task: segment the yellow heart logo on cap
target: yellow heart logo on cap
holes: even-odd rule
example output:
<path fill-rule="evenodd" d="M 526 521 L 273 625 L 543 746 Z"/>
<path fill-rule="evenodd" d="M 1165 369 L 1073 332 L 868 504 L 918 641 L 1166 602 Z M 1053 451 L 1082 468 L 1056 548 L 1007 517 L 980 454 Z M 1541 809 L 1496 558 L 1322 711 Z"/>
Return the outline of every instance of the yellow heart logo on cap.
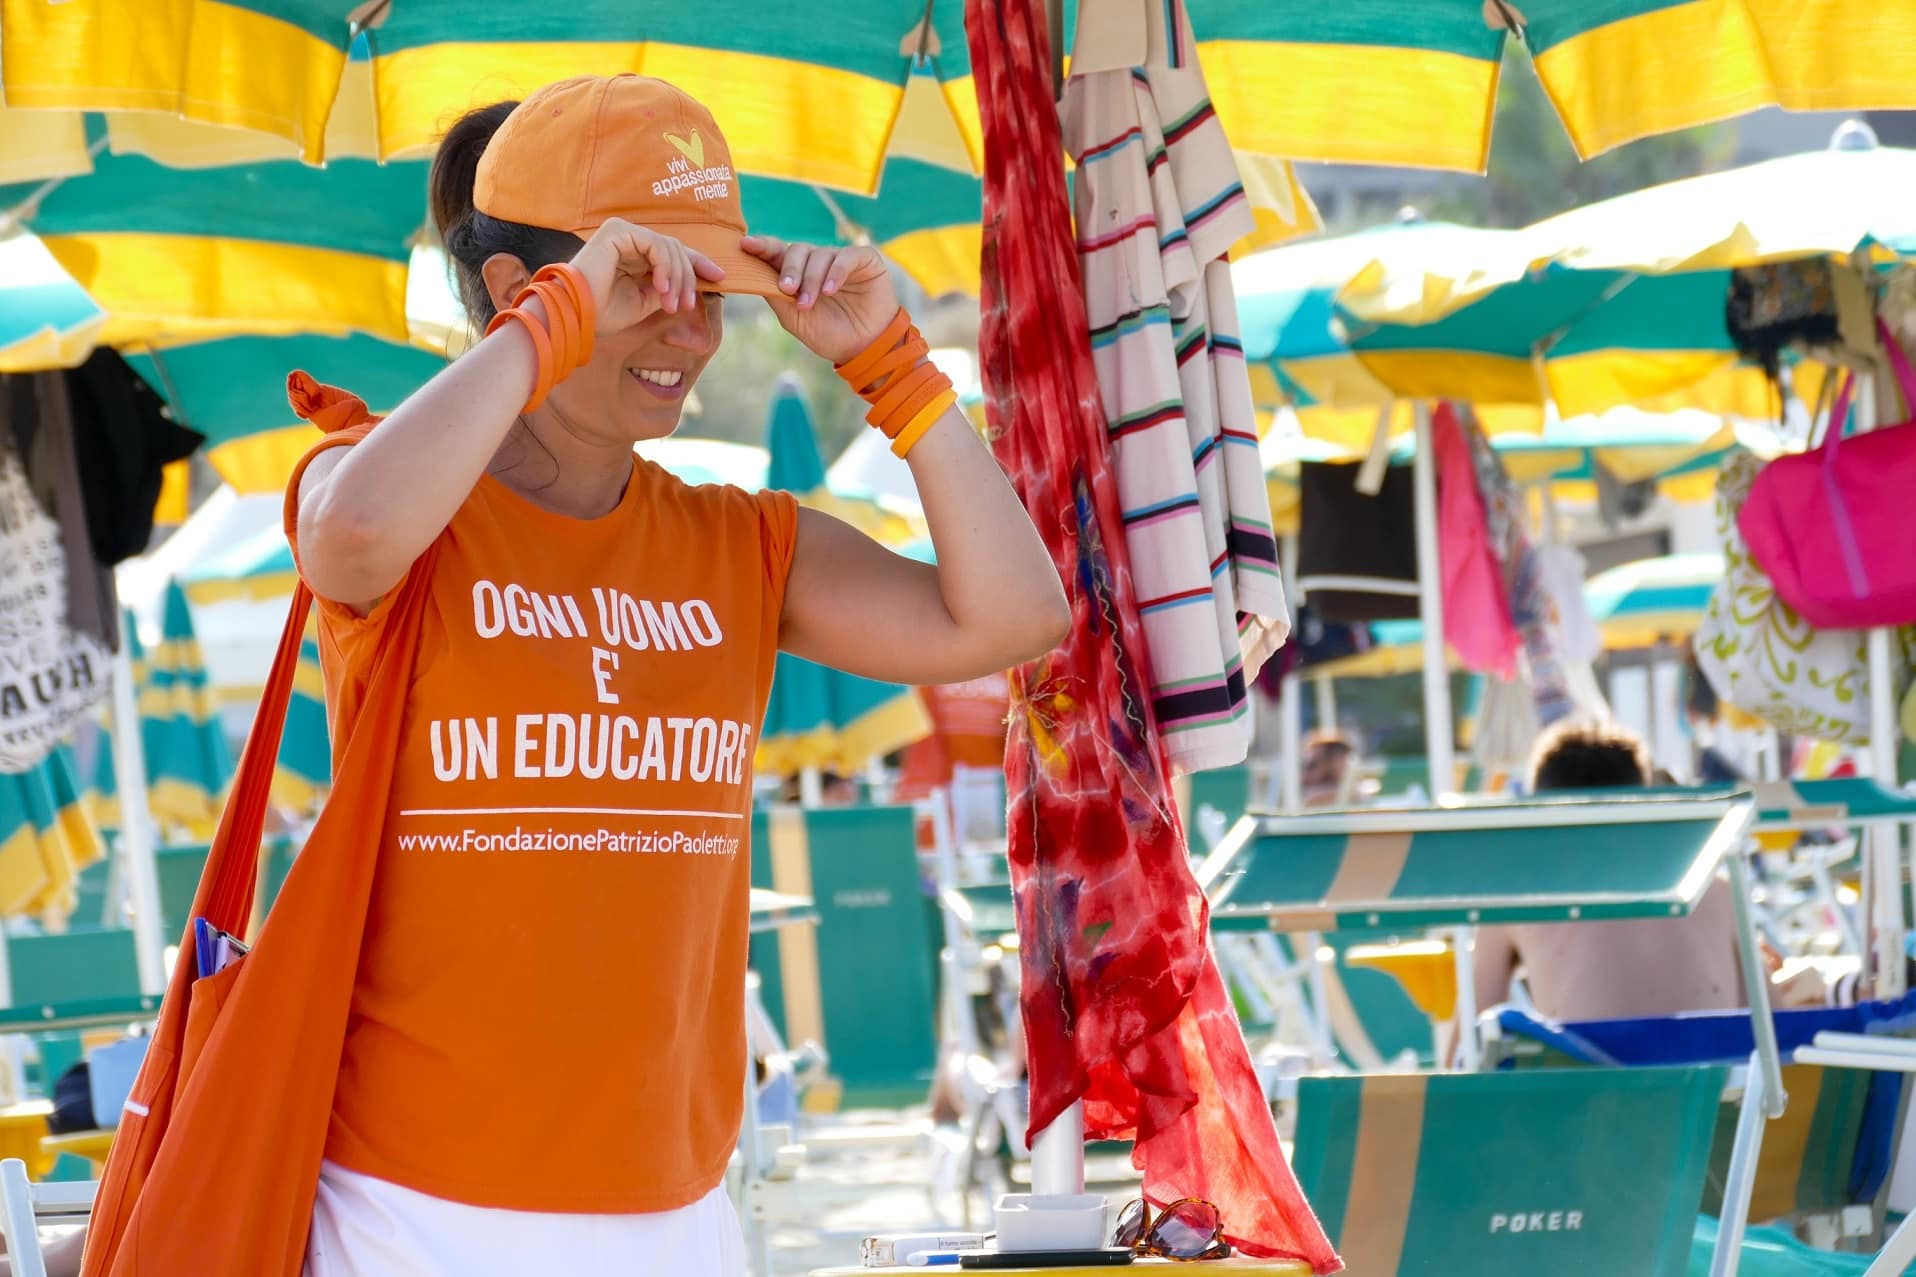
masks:
<path fill-rule="evenodd" d="M 695 167 L 704 168 L 704 151 L 702 139 L 698 131 L 694 128 L 689 142 L 684 138 L 669 133 L 665 134 L 666 140 Z"/>

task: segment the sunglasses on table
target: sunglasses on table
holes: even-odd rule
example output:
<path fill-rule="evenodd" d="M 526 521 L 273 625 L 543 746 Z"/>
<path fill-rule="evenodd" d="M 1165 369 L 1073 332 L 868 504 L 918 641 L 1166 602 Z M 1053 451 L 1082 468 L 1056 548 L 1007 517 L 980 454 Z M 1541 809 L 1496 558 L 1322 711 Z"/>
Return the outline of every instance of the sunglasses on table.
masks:
<path fill-rule="evenodd" d="M 1128 1248 L 1138 1255 L 1183 1262 L 1225 1258 L 1233 1252 L 1223 1238 L 1222 1223 L 1217 1207 L 1210 1202 L 1195 1198 L 1185 1198 L 1172 1203 L 1154 1215 L 1148 1203 L 1141 1198 L 1130 1201 L 1120 1213 L 1113 1239 L 1114 1245 Z"/>

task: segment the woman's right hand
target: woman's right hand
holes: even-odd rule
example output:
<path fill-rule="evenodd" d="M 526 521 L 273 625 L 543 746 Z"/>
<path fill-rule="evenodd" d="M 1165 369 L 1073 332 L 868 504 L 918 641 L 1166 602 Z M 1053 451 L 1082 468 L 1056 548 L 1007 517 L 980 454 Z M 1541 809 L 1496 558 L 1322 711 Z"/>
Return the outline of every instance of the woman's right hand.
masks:
<path fill-rule="evenodd" d="M 661 309 L 671 314 L 697 305 L 701 282 L 714 285 L 724 277 L 724 270 L 708 257 L 670 236 L 614 217 L 602 224 L 570 263 L 581 272 L 593 293 L 597 310 L 596 331 L 602 335 L 631 327 Z"/>

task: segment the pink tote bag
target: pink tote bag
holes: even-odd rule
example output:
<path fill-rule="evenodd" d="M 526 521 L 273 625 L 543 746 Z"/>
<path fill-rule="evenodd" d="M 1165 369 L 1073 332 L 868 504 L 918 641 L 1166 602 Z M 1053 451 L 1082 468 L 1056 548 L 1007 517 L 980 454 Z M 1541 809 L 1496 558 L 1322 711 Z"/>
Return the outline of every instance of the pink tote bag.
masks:
<path fill-rule="evenodd" d="M 1916 624 L 1916 421 L 1907 421 L 1844 439 L 1854 381 L 1839 392 L 1822 445 L 1803 453 L 1774 460 L 1761 471 L 1737 520 L 1748 547 L 1781 597 L 1816 629 L 1837 630 Z M 1878 327 L 1906 403 L 1916 404 L 1916 373 L 1894 337 L 1879 321 Z"/>

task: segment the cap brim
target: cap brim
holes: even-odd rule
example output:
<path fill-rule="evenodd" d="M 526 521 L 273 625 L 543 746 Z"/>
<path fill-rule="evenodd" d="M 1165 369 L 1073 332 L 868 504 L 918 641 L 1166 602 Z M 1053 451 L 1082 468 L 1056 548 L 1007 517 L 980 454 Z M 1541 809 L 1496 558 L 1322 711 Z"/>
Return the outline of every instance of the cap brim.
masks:
<path fill-rule="evenodd" d="M 689 247 L 703 253 L 725 271 L 724 277 L 713 285 L 720 293 L 769 297 L 782 296 L 777 270 L 766 262 L 745 252 L 740 246 L 741 234 L 721 225 L 705 224 L 688 224 L 671 228 L 671 232 Z"/>

